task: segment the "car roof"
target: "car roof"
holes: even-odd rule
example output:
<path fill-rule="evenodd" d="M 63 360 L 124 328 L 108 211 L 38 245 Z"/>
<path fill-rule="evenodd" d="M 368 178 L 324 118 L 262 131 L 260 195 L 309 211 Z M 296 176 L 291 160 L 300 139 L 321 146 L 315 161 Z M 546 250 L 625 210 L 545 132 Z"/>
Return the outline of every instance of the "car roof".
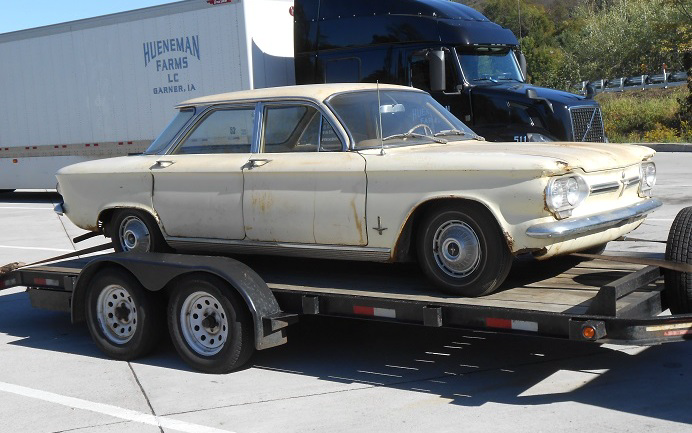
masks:
<path fill-rule="evenodd" d="M 378 85 L 374 83 L 337 83 L 335 84 L 322 84 L 300 85 L 254 89 L 205 96 L 187 100 L 178 104 L 176 108 L 192 106 L 207 105 L 233 102 L 245 100 L 256 100 L 282 98 L 304 98 L 323 101 L 333 94 L 352 91 L 369 90 L 374 90 L 378 88 Z M 379 84 L 379 89 L 384 90 L 395 90 L 420 91 L 411 87 L 385 84 Z"/>

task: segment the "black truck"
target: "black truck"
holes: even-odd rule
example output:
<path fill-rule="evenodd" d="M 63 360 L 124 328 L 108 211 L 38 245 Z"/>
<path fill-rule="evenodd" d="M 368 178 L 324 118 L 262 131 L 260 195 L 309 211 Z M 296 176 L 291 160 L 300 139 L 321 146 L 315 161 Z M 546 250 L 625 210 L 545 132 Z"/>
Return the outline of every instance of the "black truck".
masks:
<path fill-rule="evenodd" d="M 526 84 L 526 63 L 516 37 L 510 30 L 490 21 L 479 12 L 467 6 L 447 0 L 295 0 L 294 48 L 296 84 L 340 82 L 376 82 L 413 86 L 430 92 L 434 98 L 479 134 L 492 141 L 606 141 L 600 107 L 596 101 L 576 94 Z"/>

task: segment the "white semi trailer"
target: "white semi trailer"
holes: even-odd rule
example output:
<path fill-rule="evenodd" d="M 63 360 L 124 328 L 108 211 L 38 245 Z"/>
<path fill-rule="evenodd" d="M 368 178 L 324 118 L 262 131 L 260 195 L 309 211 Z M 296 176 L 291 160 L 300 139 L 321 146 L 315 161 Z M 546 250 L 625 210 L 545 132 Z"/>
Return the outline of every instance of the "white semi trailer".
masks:
<path fill-rule="evenodd" d="M 85 160 L 142 152 L 170 120 L 176 103 L 193 97 L 236 90 L 294 84 L 292 0 L 188 0 L 170 4 L 10 33 L 0 34 L 0 179 L 0 190 L 6 192 L 21 188 L 51 189 L 56 187 L 54 173 L 61 167 Z"/>

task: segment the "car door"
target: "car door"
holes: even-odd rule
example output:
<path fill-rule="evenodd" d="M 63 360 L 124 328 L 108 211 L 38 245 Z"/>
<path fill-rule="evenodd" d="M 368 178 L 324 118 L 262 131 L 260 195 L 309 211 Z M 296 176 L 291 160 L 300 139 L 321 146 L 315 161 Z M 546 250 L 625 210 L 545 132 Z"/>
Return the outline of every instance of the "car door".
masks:
<path fill-rule="evenodd" d="M 159 217 L 165 234 L 172 237 L 236 240 L 245 238 L 242 208 L 243 180 L 243 166 L 249 161 L 253 139 L 255 111 L 254 105 L 217 108 L 209 109 L 182 141 L 170 154 L 161 156 L 151 170 L 154 179 L 153 196 L 153 205 Z"/>
<path fill-rule="evenodd" d="M 342 140 L 316 106 L 308 103 L 286 103 L 266 104 L 262 106 L 262 127 L 259 153 L 253 154 L 244 172 L 244 182 L 243 213 L 247 239 L 258 241 L 297 243 L 304 244 L 367 245 L 365 218 L 366 179 L 364 159 L 358 153 L 345 151 Z"/>

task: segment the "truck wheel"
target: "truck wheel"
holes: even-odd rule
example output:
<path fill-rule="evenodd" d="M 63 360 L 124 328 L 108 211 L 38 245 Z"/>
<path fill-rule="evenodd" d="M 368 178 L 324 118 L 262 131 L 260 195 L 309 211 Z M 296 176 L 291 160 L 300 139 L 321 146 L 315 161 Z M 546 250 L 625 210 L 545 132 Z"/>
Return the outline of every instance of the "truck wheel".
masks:
<path fill-rule="evenodd" d="M 417 251 L 420 265 L 426 274 L 442 291 L 452 294 L 471 297 L 485 295 L 494 291 L 505 279 L 511 267 L 512 256 L 500 230 L 493 217 L 486 211 L 475 206 L 458 206 L 441 208 L 427 215 L 419 231 Z"/>
<path fill-rule="evenodd" d="M 88 328 L 93 340 L 101 351 L 113 358 L 121 360 L 131 360 L 139 357 L 150 351 L 158 341 L 161 334 L 163 320 L 159 311 L 153 303 L 150 295 L 132 275 L 122 269 L 109 269 L 99 273 L 90 283 L 86 297 L 86 316 Z"/>
<path fill-rule="evenodd" d="M 112 219 L 112 223 L 110 227 L 110 235 L 116 252 L 163 252 L 170 251 L 157 225 L 149 215 L 143 211 L 135 209 L 124 209 L 116 212 Z"/>
<path fill-rule="evenodd" d="M 205 373 L 227 373 L 240 367 L 248 361 L 254 350 L 254 334 L 249 312 L 245 304 L 227 283 L 214 276 L 206 275 L 194 275 L 181 280 L 174 286 L 168 307 L 168 324 L 173 343 L 177 351 L 185 362 L 192 367 Z"/>
<path fill-rule="evenodd" d="M 665 259 L 681 263 L 692 264 L 692 207 L 686 207 L 677 214 L 670 229 L 666 247 Z M 679 272 L 670 270 L 665 270 L 664 274 L 665 278 L 665 299 L 672 313 L 679 314 L 692 313 L 692 273 Z"/>

